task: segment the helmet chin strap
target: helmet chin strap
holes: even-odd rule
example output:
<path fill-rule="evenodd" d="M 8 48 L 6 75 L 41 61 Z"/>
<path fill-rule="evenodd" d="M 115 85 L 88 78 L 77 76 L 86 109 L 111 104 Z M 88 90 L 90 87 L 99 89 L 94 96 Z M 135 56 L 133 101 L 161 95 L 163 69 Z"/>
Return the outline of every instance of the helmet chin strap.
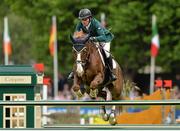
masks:
<path fill-rule="evenodd" d="M 89 18 L 89 22 L 87 26 L 86 27 L 86 28 L 88 31 L 91 23 L 91 18 Z"/>

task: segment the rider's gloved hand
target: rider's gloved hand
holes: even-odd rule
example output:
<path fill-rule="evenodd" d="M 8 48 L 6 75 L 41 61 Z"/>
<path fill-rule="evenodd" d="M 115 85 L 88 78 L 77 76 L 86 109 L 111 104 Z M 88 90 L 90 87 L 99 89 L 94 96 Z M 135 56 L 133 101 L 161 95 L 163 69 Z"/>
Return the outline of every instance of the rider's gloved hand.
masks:
<path fill-rule="evenodd" d="M 89 39 L 94 42 L 97 42 L 96 37 L 90 37 Z"/>

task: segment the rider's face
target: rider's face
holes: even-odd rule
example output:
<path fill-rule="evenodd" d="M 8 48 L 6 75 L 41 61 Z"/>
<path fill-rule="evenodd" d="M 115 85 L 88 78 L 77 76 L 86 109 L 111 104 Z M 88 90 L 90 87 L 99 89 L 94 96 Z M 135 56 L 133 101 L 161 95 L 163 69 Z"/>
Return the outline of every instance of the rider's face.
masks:
<path fill-rule="evenodd" d="M 88 26 L 88 25 L 90 21 L 90 19 L 88 18 L 84 18 L 86 19 L 82 19 L 81 21 L 83 25 L 84 26 Z"/>

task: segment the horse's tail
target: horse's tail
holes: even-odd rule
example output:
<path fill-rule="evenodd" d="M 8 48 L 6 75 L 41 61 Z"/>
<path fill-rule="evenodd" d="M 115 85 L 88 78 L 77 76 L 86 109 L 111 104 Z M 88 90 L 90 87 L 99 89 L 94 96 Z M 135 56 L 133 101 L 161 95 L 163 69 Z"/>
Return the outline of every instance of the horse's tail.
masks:
<path fill-rule="evenodd" d="M 135 85 L 136 84 L 132 82 L 126 78 L 124 70 L 122 66 L 115 60 L 115 61 L 117 65 L 116 69 L 117 71 L 117 76 L 119 73 L 119 77 L 120 77 L 118 85 L 120 87 L 118 87 L 121 91 L 120 95 L 120 99 L 125 99 L 123 98 L 128 97 L 131 90 Z"/>
<path fill-rule="evenodd" d="M 123 87 L 122 94 L 123 98 L 128 97 L 129 97 L 130 91 L 131 91 L 134 86 L 135 88 L 135 83 L 127 79 L 124 79 L 123 83 Z"/>
<path fill-rule="evenodd" d="M 121 95 L 124 100 L 125 97 L 129 97 L 129 94 L 131 90 L 135 85 L 135 83 L 127 79 L 125 75 L 125 72 L 122 65 L 118 63 L 121 70 L 121 74 L 123 78 L 123 88 L 121 94 Z"/>

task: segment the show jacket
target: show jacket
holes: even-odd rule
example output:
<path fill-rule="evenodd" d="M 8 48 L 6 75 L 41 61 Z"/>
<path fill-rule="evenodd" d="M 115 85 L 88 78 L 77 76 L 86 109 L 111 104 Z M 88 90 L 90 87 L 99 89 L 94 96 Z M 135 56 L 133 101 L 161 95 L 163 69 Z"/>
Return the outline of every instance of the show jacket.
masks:
<path fill-rule="evenodd" d="M 114 37 L 114 35 L 108 30 L 101 25 L 99 21 L 94 18 L 92 18 L 90 22 L 90 25 L 88 29 L 86 29 L 86 27 L 80 22 L 77 24 L 76 29 L 75 31 L 79 31 L 81 30 L 86 33 L 90 33 L 91 38 L 92 37 L 96 37 L 94 38 L 99 42 L 111 42 Z"/>

